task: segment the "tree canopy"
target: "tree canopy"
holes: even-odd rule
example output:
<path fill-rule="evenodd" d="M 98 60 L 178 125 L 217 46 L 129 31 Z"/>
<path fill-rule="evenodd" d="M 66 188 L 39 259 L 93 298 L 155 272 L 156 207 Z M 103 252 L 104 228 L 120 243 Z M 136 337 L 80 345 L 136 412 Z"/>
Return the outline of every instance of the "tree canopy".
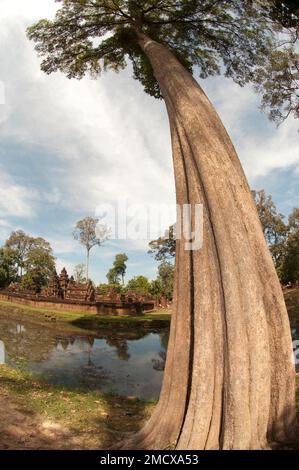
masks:
<path fill-rule="evenodd" d="M 126 263 L 128 260 L 128 256 L 124 253 L 120 253 L 115 256 L 115 260 L 114 260 L 112 268 L 109 271 L 106 276 L 108 280 L 109 284 L 118 284 L 122 279 L 122 284 L 124 284 L 124 279 L 127 267 Z"/>
<path fill-rule="evenodd" d="M 278 212 L 271 196 L 266 194 L 264 190 L 252 191 L 262 226 L 264 235 L 270 250 L 279 278 L 283 283 L 294 282 L 299 278 L 299 208 L 294 208 L 288 218 L 288 222 L 284 222 L 284 216 Z"/>
<path fill-rule="evenodd" d="M 283 266 L 282 279 L 285 282 L 293 282 L 299 280 L 299 208 L 294 208 L 288 219 L 288 230 L 289 228 L 288 236 L 286 244 L 286 252 Z"/>
<path fill-rule="evenodd" d="M 147 277 L 146 277 L 142 275 L 138 275 L 140 276 L 136 276 L 128 282 L 126 287 L 128 291 L 132 291 L 137 293 L 141 295 L 145 295 L 149 293 L 150 291 L 151 286 L 150 282 Z"/>
<path fill-rule="evenodd" d="M 176 249 L 175 226 L 173 225 L 169 227 L 169 228 L 164 237 L 160 237 L 156 240 L 152 240 L 149 244 L 149 249 L 148 253 L 154 256 L 155 260 L 164 262 L 165 261 L 169 261 L 175 258 L 175 253 Z"/>
<path fill-rule="evenodd" d="M 88 252 L 94 247 L 103 245 L 105 241 L 109 239 L 109 229 L 103 225 L 99 225 L 99 219 L 94 218 L 90 217 L 87 217 L 75 223 L 77 224 L 73 233 L 74 238 L 80 242 L 85 247 Z"/>
<path fill-rule="evenodd" d="M 29 288 L 34 290 L 39 291 L 48 283 L 49 279 L 55 268 L 55 260 L 51 246 L 48 241 L 40 237 L 34 237 L 25 233 L 21 229 L 12 233 L 5 243 L 4 247 L 0 249 L 0 287 L 6 287 L 12 282 L 20 281 L 21 287 L 25 289 Z"/>
<path fill-rule="evenodd" d="M 85 273 L 86 269 L 86 267 L 84 263 L 79 263 L 81 264 L 76 265 L 74 269 L 74 280 L 78 283 L 85 283 L 86 281 Z"/>
<path fill-rule="evenodd" d="M 240 0 L 179 0 L 175 1 L 163 0 L 56 0 L 62 4 L 53 21 L 45 19 L 39 21 L 28 29 L 29 38 L 35 41 L 37 51 L 43 58 L 41 68 L 47 73 L 61 71 L 70 78 L 81 78 L 87 73 L 94 77 L 98 76 L 103 70 L 119 71 L 127 66 L 128 62 L 132 63 L 134 77 L 142 83 L 146 92 L 156 97 L 161 97 L 160 89 L 148 60 L 138 44 L 138 34 L 142 33 L 162 44 L 166 45 L 189 71 L 196 73 L 202 78 L 222 73 L 241 85 L 254 81 L 258 89 L 263 93 L 263 105 L 271 108 L 271 117 L 275 119 L 291 112 L 298 113 L 298 97 L 295 91 L 298 81 L 298 54 L 291 39 L 298 25 L 296 13 L 295 2 L 288 2 Z M 281 90 L 288 83 L 289 93 L 278 93 L 274 78 L 280 76 Z M 280 41 L 282 33 L 289 38 L 283 46 Z"/>
<path fill-rule="evenodd" d="M 85 217 L 85 218 L 77 222 L 73 234 L 74 239 L 79 241 L 79 243 L 85 247 L 87 255 L 86 270 L 86 279 L 89 280 L 89 261 L 90 251 L 96 246 L 101 246 L 109 239 L 110 235 L 110 229 L 104 224 L 99 224 L 100 220 L 96 218 L 90 217 Z"/>

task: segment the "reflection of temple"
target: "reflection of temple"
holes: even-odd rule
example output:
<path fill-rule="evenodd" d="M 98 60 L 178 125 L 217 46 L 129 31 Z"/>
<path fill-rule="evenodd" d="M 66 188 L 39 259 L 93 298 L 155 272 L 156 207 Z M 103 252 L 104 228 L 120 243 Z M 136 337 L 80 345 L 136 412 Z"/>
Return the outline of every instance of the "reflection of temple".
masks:
<path fill-rule="evenodd" d="M 167 351 L 169 337 L 169 333 L 170 332 L 167 331 L 160 333 L 160 342 L 162 349 L 159 353 L 159 360 L 158 358 L 152 359 L 153 368 L 158 371 L 164 371 L 165 368 Z"/>
<path fill-rule="evenodd" d="M 5 346 L 4 342 L 0 340 L 0 365 L 6 364 L 5 363 Z"/>
<path fill-rule="evenodd" d="M 117 351 L 117 355 L 119 359 L 124 360 L 126 361 L 130 359 L 129 348 L 126 340 L 125 339 L 114 336 L 115 337 L 108 337 L 106 340 L 107 345 L 111 347 L 115 347 Z"/>

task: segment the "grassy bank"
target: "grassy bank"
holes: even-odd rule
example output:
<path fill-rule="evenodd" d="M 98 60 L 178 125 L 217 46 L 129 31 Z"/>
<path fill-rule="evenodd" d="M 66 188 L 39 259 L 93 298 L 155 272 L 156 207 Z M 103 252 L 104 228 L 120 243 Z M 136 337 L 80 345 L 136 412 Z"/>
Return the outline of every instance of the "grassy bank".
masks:
<path fill-rule="evenodd" d="M 0 449 L 113 449 L 118 441 L 123 440 L 127 433 L 137 431 L 148 418 L 152 411 L 155 403 L 142 401 L 132 397 L 120 397 L 87 390 L 70 390 L 61 386 L 53 386 L 38 378 L 20 370 L 14 370 L 6 366 L 0 366 Z M 62 330 L 82 331 L 91 332 L 114 325 L 119 332 L 123 328 L 147 327 L 152 328 L 157 320 L 169 324 L 170 314 L 157 312 L 140 317 L 103 317 L 80 312 L 68 312 L 36 308 L 0 301 L 0 311 L 20 319 L 26 315 L 26 320 L 43 325 L 47 322 L 47 327 Z M 299 290 L 289 290 L 285 296 L 290 317 L 299 319 Z M 299 417 L 299 376 L 297 376 L 297 409 Z M 299 448 L 299 444 L 293 443 L 287 448 Z"/>
<path fill-rule="evenodd" d="M 112 447 L 129 432 L 136 431 L 148 417 L 153 407 L 153 403 L 141 401 L 135 398 L 124 398 L 86 391 L 71 391 L 63 387 L 50 385 L 34 377 L 27 373 L 4 366 L 0 366 L 0 428 L 1 434 L 0 449 L 102 449 Z"/>
<path fill-rule="evenodd" d="M 145 402 L 132 397 L 125 398 L 94 392 L 75 390 L 71 391 L 63 387 L 50 385 L 24 372 L 17 370 L 13 370 L 5 366 L 0 366 L 0 430 L 1 434 L 0 449 L 98 449 L 112 449 L 131 432 L 137 432 L 149 417 L 154 407 L 154 402 Z M 299 377 L 297 377 L 297 408 L 299 416 Z M 296 442 L 287 448 L 298 448 Z"/>
<path fill-rule="evenodd" d="M 86 312 L 57 310 L 44 308 L 34 307 L 6 301 L 0 301 L 0 313 L 9 314 L 17 319 L 26 318 L 26 320 L 44 324 L 45 322 L 56 327 L 58 326 L 64 330 L 78 328 L 86 330 L 90 332 L 95 332 L 106 327 L 109 328 L 116 326 L 120 328 L 134 328 L 155 329 L 168 327 L 170 323 L 171 314 L 164 311 L 159 311 L 145 314 L 141 316 L 104 316 L 97 314 L 91 314 Z"/>

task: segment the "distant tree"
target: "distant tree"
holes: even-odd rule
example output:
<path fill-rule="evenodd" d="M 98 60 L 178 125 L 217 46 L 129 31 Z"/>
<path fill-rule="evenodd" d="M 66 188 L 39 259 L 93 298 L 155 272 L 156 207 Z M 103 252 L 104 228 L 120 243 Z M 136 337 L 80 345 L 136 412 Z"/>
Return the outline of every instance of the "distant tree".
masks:
<path fill-rule="evenodd" d="M 82 283 L 86 282 L 85 272 L 86 268 L 85 264 L 83 263 L 76 265 L 74 269 L 74 278 L 77 283 Z"/>
<path fill-rule="evenodd" d="M 17 281 L 18 277 L 17 265 L 19 260 L 19 253 L 15 250 L 6 246 L 1 248 L 0 249 L 0 287 L 3 288 L 7 287 L 11 282 Z"/>
<path fill-rule="evenodd" d="M 148 253 L 153 255 L 157 261 L 168 261 L 174 259 L 175 255 L 176 247 L 176 243 L 174 225 L 171 225 L 166 233 L 164 237 L 160 237 L 157 239 L 150 242 L 149 245 L 150 251 L 149 249 Z"/>
<path fill-rule="evenodd" d="M 289 230 L 291 234 L 297 234 L 299 230 L 299 208 L 294 208 L 292 212 L 289 216 L 288 223 Z"/>
<path fill-rule="evenodd" d="M 123 287 L 119 284 L 112 284 L 114 283 L 108 284 L 103 283 L 98 286 L 98 291 L 100 294 L 105 295 L 109 293 L 112 289 L 118 293 L 122 293 L 123 291 Z"/>
<path fill-rule="evenodd" d="M 289 217 L 289 222 L 288 226 L 289 230 L 288 237 L 286 245 L 286 252 L 282 272 L 282 278 L 285 283 L 293 282 L 299 279 L 299 208 L 295 208 Z"/>
<path fill-rule="evenodd" d="M 113 267 L 111 268 L 107 274 L 107 279 L 110 284 L 119 283 L 121 278 L 121 280 L 123 285 L 124 285 L 124 279 L 127 267 L 126 263 L 128 259 L 128 256 L 124 253 L 120 253 L 115 256 L 115 259 L 113 263 Z"/>
<path fill-rule="evenodd" d="M 25 233 L 21 230 L 12 233 L 5 244 L 4 251 L 9 254 L 10 260 L 14 263 L 13 270 L 13 274 L 10 278 L 10 283 L 13 280 L 20 280 L 22 288 L 29 287 L 36 290 L 37 292 L 41 290 L 42 287 L 46 285 L 51 275 L 55 268 L 55 260 L 52 249 L 48 241 L 41 237 L 34 237 Z"/>
<path fill-rule="evenodd" d="M 163 288 L 162 283 L 160 279 L 156 279 L 151 282 L 149 293 L 154 297 L 157 299 L 159 299 L 163 294 Z"/>
<path fill-rule="evenodd" d="M 111 287 L 110 285 L 105 283 L 101 283 L 97 288 L 98 292 L 103 295 L 107 294 L 110 291 Z"/>
<path fill-rule="evenodd" d="M 108 281 L 108 284 L 111 285 L 115 285 L 119 284 L 120 280 L 119 276 L 113 266 L 108 272 L 106 276 Z"/>
<path fill-rule="evenodd" d="M 33 288 L 38 292 L 44 287 L 48 284 L 49 280 L 55 269 L 55 260 L 52 249 L 49 243 L 41 237 L 35 239 L 34 246 L 30 250 L 26 258 L 24 263 L 24 267 L 26 272 L 22 280 L 24 286 L 29 286 Z"/>
<path fill-rule="evenodd" d="M 269 115 L 270 119 L 279 124 L 283 121 L 291 114 L 298 118 L 299 116 L 299 96 L 298 92 L 299 84 L 299 61 L 298 48 L 294 47 L 298 41 L 299 35 L 299 5 L 298 0 L 268 0 L 270 7 L 270 16 L 274 21 L 282 26 L 283 32 L 280 42 L 280 46 L 275 49 L 269 54 L 267 59 L 257 75 L 257 80 L 256 89 L 262 92 L 262 107 L 269 110 Z"/>
<path fill-rule="evenodd" d="M 99 224 L 99 219 L 90 217 L 86 217 L 76 223 L 75 229 L 73 233 L 74 238 L 82 245 L 86 248 L 86 275 L 87 281 L 89 278 L 89 268 L 90 252 L 94 246 L 101 246 L 108 240 L 110 235 L 110 231 L 106 224 Z"/>
<path fill-rule="evenodd" d="M 23 230 L 19 230 L 11 233 L 10 237 L 8 239 L 5 244 L 5 246 L 14 250 L 17 255 L 17 262 L 16 260 L 18 270 L 18 274 L 22 277 L 24 267 L 26 258 L 30 250 L 34 244 L 34 237 L 27 235 Z"/>
<path fill-rule="evenodd" d="M 174 265 L 171 263 L 164 261 L 159 265 L 158 272 L 159 273 L 158 280 L 160 280 L 162 286 L 162 290 L 163 294 L 168 300 L 172 300 L 173 296 L 174 282 Z"/>
<path fill-rule="evenodd" d="M 276 211 L 277 209 L 272 199 L 271 195 L 267 195 L 263 189 L 259 191 L 252 191 L 255 201 L 265 238 L 269 246 L 279 278 L 281 279 L 284 260 L 286 252 L 286 246 L 288 234 L 288 226 L 284 221 L 284 216 Z"/>
<path fill-rule="evenodd" d="M 287 232 L 287 225 L 283 222 L 284 215 L 277 213 L 277 209 L 272 199 L 272 195 L 267 195 L 263 189 L 259 191 L 252 191 L 253 197 L 254 197 L 259 216 L 267 243 L 270 245 L 277 243 L 282 235 Z"/>
<path fill-rule="evenodd" d="M 128 291 L 132 291 L 137 293 L 141 295 L 145 295 L 150 293 L 151 285 L 151 284 L 147 277 L 140 275 L 141 276 L 136 276 L 127 283 L 126 288 Z"/>
<path fill-rule="evenodd" d="M 124 285 L 124 279 L 127 267 L 126 262 L 128 261 L 128 257 L 125 253 L 121 253 L 116 255 L 114 263 L 114 268 L 118 275 L 120 275 L 122 280 L 122 284 Z"/>

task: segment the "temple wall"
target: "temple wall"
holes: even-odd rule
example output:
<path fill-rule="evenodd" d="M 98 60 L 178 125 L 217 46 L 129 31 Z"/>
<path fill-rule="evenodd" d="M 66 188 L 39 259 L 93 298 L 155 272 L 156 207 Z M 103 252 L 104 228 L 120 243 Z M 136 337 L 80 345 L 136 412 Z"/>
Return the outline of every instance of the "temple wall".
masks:
<path fill-rule="evenodd" d="M 39 308 L 54 309 L 68 311 L 74 311 L 91 313 L 105 315 L 142 315 L 142 311 L 150 311 L 154 309 L 154 303 L 146 303 L 141 305 L 140 303 L 124 304 L 118 304 L 110 302 L 96 302 L 90 303 L 78 301 L 60 300 L 46 298 L 44 299 L 34 296 L 27 296 L 25 297 L 20 294 L 15 294 L 4 292 L 0 292 L 0 300 L 8 301 Z"/>

